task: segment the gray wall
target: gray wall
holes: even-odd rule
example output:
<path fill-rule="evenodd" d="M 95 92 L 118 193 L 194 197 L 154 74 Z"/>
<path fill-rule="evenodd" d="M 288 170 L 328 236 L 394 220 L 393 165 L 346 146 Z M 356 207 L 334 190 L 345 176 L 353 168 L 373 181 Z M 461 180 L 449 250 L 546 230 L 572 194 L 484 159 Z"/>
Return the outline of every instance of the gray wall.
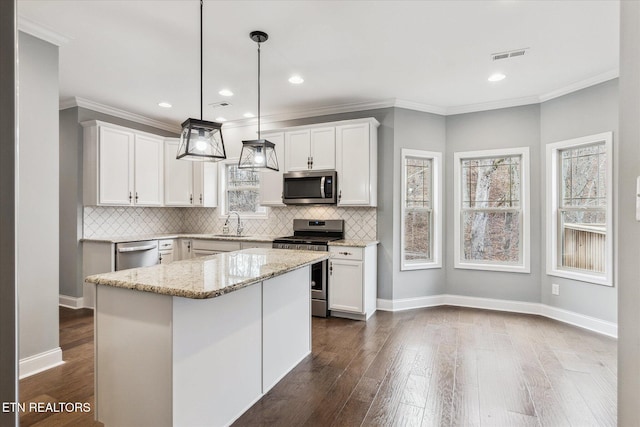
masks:
<path fill-rule="evenodd" d="M 420 112 L 404 109 L 396 109 L 394 119 L 394 148 L 393 155 L 389 156 L 389 160 L 393 159 L 393 168 L 386 167 L 382 174 L 388 185 L 386 191 L 379 193 L 382 197 L 390 200 L 393 214 L 392 227 L 388 227 L 386 231 L 393 240 L 393 286 L 391 298 L 395 300 L 400 299 L 413 298 L 446 293 L 446 275 L 444 264 L 442 268 L 410 271 L 400 271 L 401 263 L 400 255 L 401 249 L 401 191 L 401 150 L 405 148 L 439 152 L 443 153 L 443 163 L 446 146 L 446 130 L 445 117 L 433 114 Z M 444 211 L 443 222 L 443 228 L 447 222 L 447 215 Z M 445 173 L 449 165 L 444 164 Z M 444 259 L 444 246 L 442 255 Z"/>
<path fill-rule="evenodd" d="M 448 116 L 446 121 L 447 149 L 445 160 L 446 206 L 446 217 L 450 219 L 446 226 L 446 271 L 447 292 L 452 294 L 479 297 L 534 302 L 540 302 L 540 267 L 541 203 L 540 180 L 531 179 L 530 209 L 531 219 L 530 263 L 531 273 L 520 273 L 454 269 L 454 206 L 453 165 L 455 152 L 505 148 L 530 147 L 530 177 L 540 176 L 540 105 L 523 106 L 482 112 Z"/>
<path fill-rule="evenodd" d="M 613 171 L 619 170 L 615 158 L 618 154 L 618 105 L 619 99 L 617 78 L 598 85 L 545 102 L 541 104 L 541 146 L 540 159 L 542 167 L 540 177 L 540 184 L 543 195 L 540 203 L 544 206 L 546 200 L 546 144 L 609 131 L 614 131 L 614 158 Z M 542 239 L 541 256 L 542 266 L 541 299 L 542 303 L 616 323 L 617 315 L 617 286 L 610 287 L 546 275 L 546 216 L 543 211 L 542 220 Z M 551 295 L 551 283 L 560 284 L 560 296 Z M 614 205 L 614 218 L 617 213 Z M 614 254 L 619 253 L 614 247 Z M 618 199 L 614 193 L 614 201 Z"/>
<path fill-rule="evenodd" d="M 16 76 L 15 72 L 16 56 L 16 41 L 15 32 L 16 6 L 15 1 L 0 2 L 0 74 L 2 78 L 0 82 L 0 167 L 0 218 L 0 402 L 14 402 L 18 401 L 17 384 L 17 329 L 16 306 L 15 235 L 15 195 L 16 124 Z M 0 411 L 0 426 L 18 425 L 18 414 Z"/>
<path fill-rule="evenodd" d="M 624 1 L 621 4 L 620 109 L 619 166 L 617 173 L 619 184 L 618 217 L 619 238 L 618 245 L 618 292 L 619 310 L 618 323 L 619 329 L 618 352 L 618 426 L 637 426 L 640 421 L 640 406 L 637 399 L 640 394 L 640 273 L 640 225 L 635 219 L 636 176 L 640 176 L 640 128 L 638 124 L 640 116 L 640 3 Z"/>
<path fill-rule="evenodd" d="M 82 159 L 83 129 L 80 122 L 91 120 L 99 120 L 163 136 L 174 137 L 179 135 L 174 133 L 84 108 L 74 107 L 60 111 L 59 115 L 60 125 L 60 181 L 59 185 L 60 199 L 60 219 L 59 223 L 60 233 L 60 260 L 59 293 L 66 296 L 81 297 L 83 291 L 81 238 L 83 231 L 82 223 L 83 219 L 82 190 Z"/>
<path fill-rule="evenodd" d="M 19 355 L 21 359 L 58 348 L 59 344 L 58 315 L 59 249 L 59 217 L 58 179 L 59 175 L 58 112 L 58 47 L 26 34 L 19 33 L 19 151 L 18 190 L 19 194 L 17 225 L 18 247 L 18 263 Z"/>

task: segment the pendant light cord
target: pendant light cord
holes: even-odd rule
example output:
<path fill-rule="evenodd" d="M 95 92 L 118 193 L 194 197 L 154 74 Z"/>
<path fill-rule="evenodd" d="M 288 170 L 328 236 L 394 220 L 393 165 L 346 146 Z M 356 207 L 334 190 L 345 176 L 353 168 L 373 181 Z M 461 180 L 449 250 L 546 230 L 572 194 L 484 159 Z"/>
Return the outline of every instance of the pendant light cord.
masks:
<path fill-rule="evenodd" d="M 258 140 L 262 139 L 261 138 L 260 120 L 261 114 L 260 108 L 261 102 L 261 88 L 260 84 L 261 66 L 260 67 L 261 61 L 261 44 L 262 43 L 258 42 Z"/>
<path fill-rule="evenodd" d="M 201 0 L 200 3 L 200 99 L 200 120 L 203 120 L 203 0 Z"/>

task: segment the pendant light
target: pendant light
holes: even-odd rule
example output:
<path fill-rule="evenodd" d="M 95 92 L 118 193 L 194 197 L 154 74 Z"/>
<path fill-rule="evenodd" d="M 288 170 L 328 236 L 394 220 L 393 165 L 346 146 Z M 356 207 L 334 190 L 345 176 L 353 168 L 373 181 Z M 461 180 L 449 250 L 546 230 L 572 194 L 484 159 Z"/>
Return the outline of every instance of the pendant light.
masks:
<path fill-rule="evenodd" d="M 268 39 L 268 35 L 264 32 L 260 31 L 254 31 L 250 33 L 250 38 L 258 44 L 258 137 L 256 140 L 250 140 L 242 141 L 242 148 L 239 161 L 238 168 L 245 169 L 260 169 L 277 171 L 279 170 L 277 158 L 275 150 L 275 144 L 265 139 L 261 139 L 260 124 L 260 44 Z"/>
<path fill-rule="evenodd" d="M 222 124 L 203 120 L 203 10 L 203 1 L 200 1 L 200 119 L 190 118 L 183 122 L 180 142 L 176 158 L 195 161 L 218 161 L 226 159 L 226 154 L 221 130 Z"/>

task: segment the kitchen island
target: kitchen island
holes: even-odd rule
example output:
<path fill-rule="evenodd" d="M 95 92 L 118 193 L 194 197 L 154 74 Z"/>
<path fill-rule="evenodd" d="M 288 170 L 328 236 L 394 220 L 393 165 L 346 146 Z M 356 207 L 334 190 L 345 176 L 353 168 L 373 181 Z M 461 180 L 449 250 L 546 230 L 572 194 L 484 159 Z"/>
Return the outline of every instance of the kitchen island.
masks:
<path fill-rule="evenodd" d="M 310 265 L 328 258 L 329 253 L 275 249 L 248 249 L 167 264 L 90 276 L 84 280 L 96 284 L 95 333 L 95 385 L 96 419 L 108 426 L 221 426 L 230 424 L 311 352 Z"/>

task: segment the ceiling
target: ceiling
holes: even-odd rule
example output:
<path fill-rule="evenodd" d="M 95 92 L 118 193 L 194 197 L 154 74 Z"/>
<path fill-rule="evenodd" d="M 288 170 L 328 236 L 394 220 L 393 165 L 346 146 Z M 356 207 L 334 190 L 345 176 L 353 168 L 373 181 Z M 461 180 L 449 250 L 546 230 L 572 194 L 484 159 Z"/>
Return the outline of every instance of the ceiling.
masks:
<path fill-rule="evenodd" d="M 531 103 L 617 77 L 619 56 L 619 1 L 608 1 L 209 1 L 204 3 L 204 120 L 213 120 L 221 115 L 230 121 L 244 120 L 243 113 L 257 111 L 257 45 L 248 36 L 253 29 L 268 32 L 269 40 L 262 45 L 262 116 L 306 115 L 390 104 L 446 114 Z M 60 44 L 60 101 L 78 97 L 177 126 L 188 117 L 199 117 L 199 2 L 195 0 L 167 1 L 96 1 L 18 0 L 19 27 L 33 34 L 44 34 Z M 527 47 L 526 55 L 499 61 L 491 60 L 490 54 Z M 486 80 L 494 71 L 506 74 L 504 81 L 493 83 Z M 291 85 L 287 79 L 296 72 L 306 80 L 300 85 Z M 222 101 L 231 102 L 231 107 L 213 108 L 209 104 Z M 228 99 L 217 93 L 225 87 L 235 92 Z M 157 105 L 162 100 L 174 105 L 166 110 Z"/>

